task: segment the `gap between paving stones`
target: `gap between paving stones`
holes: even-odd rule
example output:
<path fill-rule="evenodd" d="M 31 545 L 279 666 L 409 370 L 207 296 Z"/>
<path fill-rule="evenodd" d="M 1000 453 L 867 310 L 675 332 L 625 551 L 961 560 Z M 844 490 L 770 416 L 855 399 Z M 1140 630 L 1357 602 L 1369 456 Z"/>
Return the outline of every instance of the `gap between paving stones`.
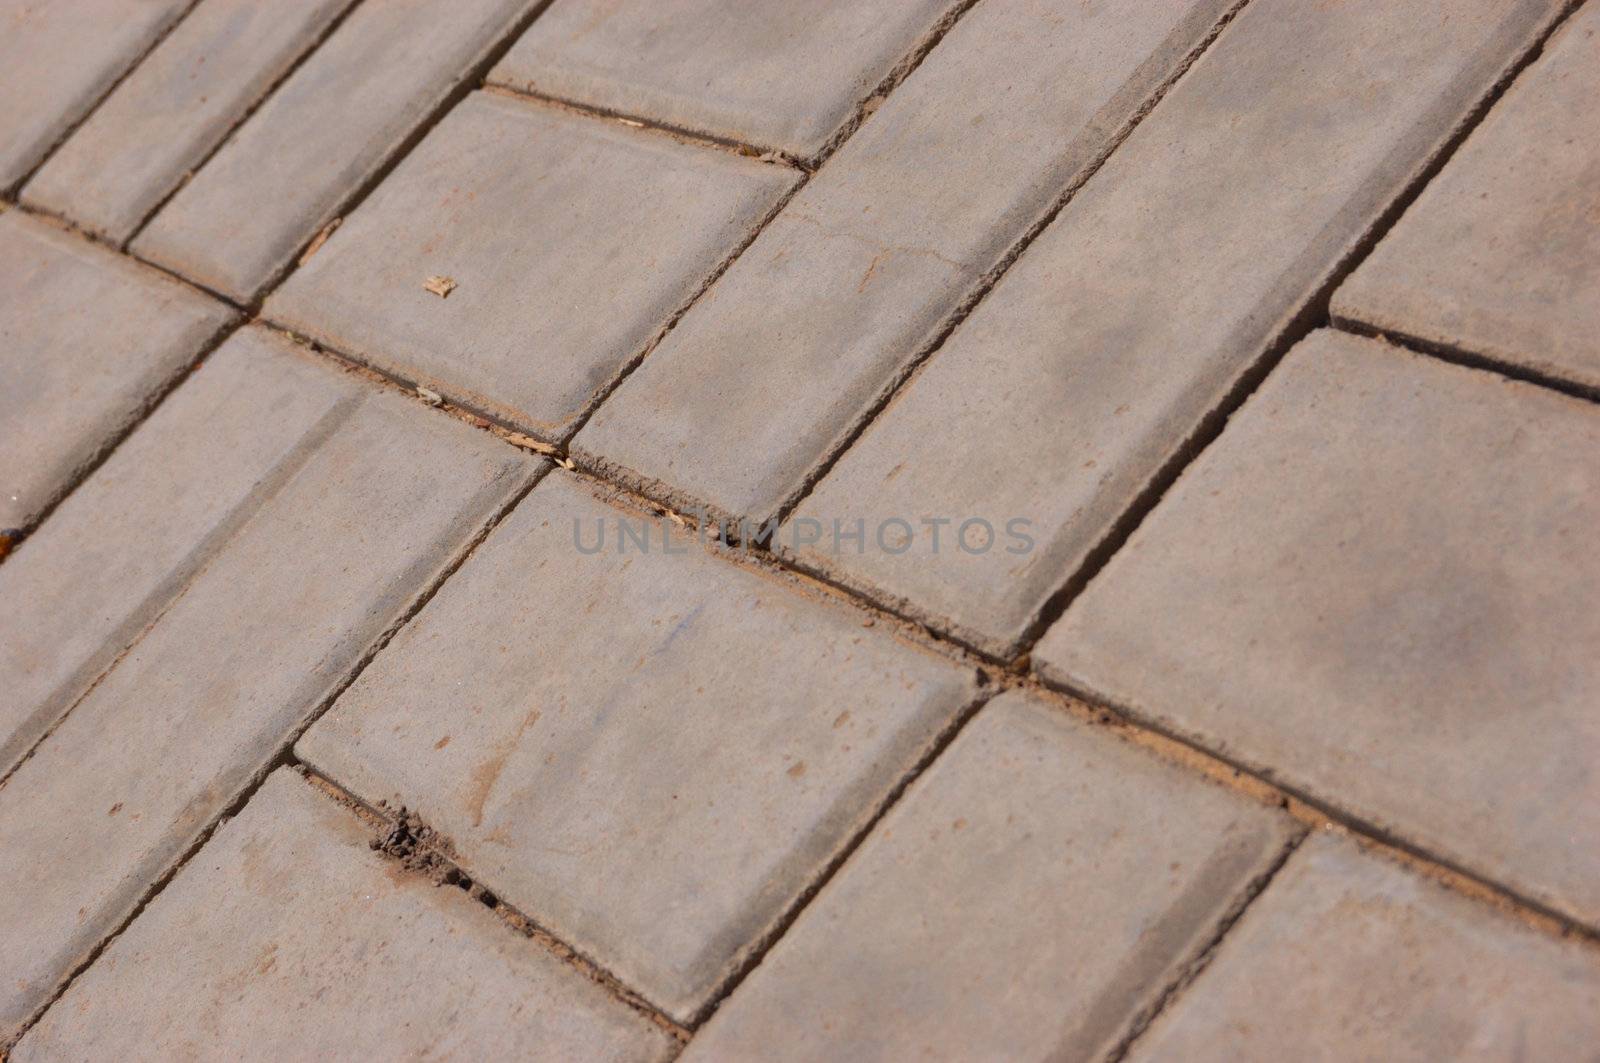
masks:
<path fill-rule="evenodd" d="M 190 0 L 187 6 L 164 29 L 157 33 L 126 69 L 114 79 L 90 105 L 78 119 L 70 123 L 55 141 L 51 143 L 40 159 L 9 187 L 2 190 L 5 201 L 14 201 L 22 189 L 43 167 L 61 146 L 74 135 L 107 98 L 117 91 L 126 80 L 188 17 L 202 0 Z"/>
<path fill-rule="evenodd" d="M 372 806 L 330 778 L 292 757 L 286 762 L 324 796 L 350 811 L 374 832 L 373 847 L 403 865 L 407 872 L 427 876 L 432 868 L 435 886 L 459 888 L 499 917 L 507 926 L 538 944 L 587 979 L 605 988 L 612 996 L 669 1033 L 682 1047 L 693 1032 L 678 1024 L 596 962 L 506 902 L 459 864 L 447 840 L 427 834 L 415 841 L 417 848 L 427 852 L 429 869 L 406 865 L 400 856 L 384 848 L 383 836 L 401 823 L 400 810 Z"/>
<path fill-rule="evenodd" d="M 474 532 L 440 568 L 434 577 L 414 593 L 392 622 L 378 634 L 327 693 L 280 741 L 274 753 L 248 775 L 228 804 L 198 831 L 190 843 L 149 883 L 127 914 L 84 955 L 81 961 L 64 976 L 24 1023 L 20 1023 L 10 1043 L 0 1044 L 0 1063 L 4 1061 L 4 1053 L 14 1046 L 97 959 L 127 929 L 203 847 L 221 825 L 238 814 L 276 769 L 293 764 L 293 747 L 306 730 L 319 720 L 386 646 L 432 598 L 508 514 L 524 499 L 549 470 L 548 465 L 535 470 L 525 483 L 489 514 Z M 0 793 L 6 784 L 0 781 Z"/>

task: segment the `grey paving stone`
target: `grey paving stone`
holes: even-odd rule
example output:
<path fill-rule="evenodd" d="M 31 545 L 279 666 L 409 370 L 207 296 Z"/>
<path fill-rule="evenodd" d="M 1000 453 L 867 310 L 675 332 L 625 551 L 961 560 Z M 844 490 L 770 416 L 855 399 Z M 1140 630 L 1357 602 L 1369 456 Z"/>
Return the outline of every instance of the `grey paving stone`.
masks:
<path fill-rule="evenodd" d="M 68 217 L 87 229 L 119 243 L 131 237 L 140 224 L 269 89 L 316 40 L 350 0 L 280 0 L 266 5 L 253 0 L 204 0 L 94 112 L 24 188 L 23 200 Z"/>
<path fill-rule="evenodd" d="M 1216 0 L 1144 6 L 1076 5 L 1067 10 L 1045 0 L 1020 0 L 974 7 L 797 196 L 596 415 L 574 444 L 586 460 L 688 509 L 699 505 L 764 524 L 802 485 L 807 472 L 845 437 L 909 358 L 932 337 L 961 299 L 1108 143 L 1118 127 L 1208 31 L 1224 5 Z"/>
<path fill-rule="evenodd" d="M 1600 835 L 1600 657 L 1600 557 L 1592 545 L 1600 519 L 1600 410 L 1574 399 L 1340 333 L 1318 332 L 1297 347 L 1044 639 L 1033 656 L 1046 675 L 1111 701 L 1306 791 L 1418 846 L 1600 927 L 1600 848 L 1585 842 Z"/>
<path fill-rule="evenodd" d="M 241 302 L 255 297 L 293 263 L 305 244 L 337 215 L 347 197 L 382 168 L 470 72 L 516 25 L 536 0 L 389 0 L 363 5 L 287 80 L 158 214 L 132 245 L 134 252 Z"/>
<path fill-rule="evenodd" d="M 466 406 L 550 441 L 565 439 L 575 418 L 753 230 L 798 177 L 795 171 L 512 98 L 479 93 L 462 102 L 323 248 L 268 301 L 267 316 L 409 382 L 419 383 Z M 456 284 L 444 298 L 423 286 L 437 275 Z"/>
<path fill-rule="evenodd" d="M 423 876 L 406 875 L 367 846 L 372 834 L 357 817 L 286 768 L 270 777 L 237 818 L 224 825 L 173 881 L 18 1044 L 13 1060 L 226 1058 L 235 1059 L 667 1059 L 673 1046 L 669 1035 L 457 889 L 435 887 Z"/>
<path fill-rule="evenodd" d="M 727 4 L 717 0 L 565 0 L 540 17 L 492 72 L 492 82 L 803 158 L 813 158 L 854 111 L 958 0 L 804 0 L 779 5 Z"/>
<path fill-rule="evenodd" d="M 1362 851 L 1348 841 L 1324 834 L 1309 841 L 1228 935 L 1207 971 L 1165 1013 L 1133 1049 L 1134 1060 L 1284 1060 L 1496 1061 L 1580 1059 L 1592 1056 L 1600 1037 L 1600 958 L 1594 950 L 1543 935 Z"/>
<path fill-rule="evenodd" d="M 7 692 L 0 710 L 0 772 L 7 771 L 127 645 L 177 596 L 201 565 L 290 476 L 356 393 L 348 380 L 294 352 L 293 346 L 269 329 L 249 327 L 234 335 L 79 487 L 0 569 L 0 691 Z"/>
<path fill-rule="evenodd" d="M 1069 718 L 1059 711 L 1012 692 L 989 704 L 907 794 L 693 1041 L 686 1059 L 1088 1059 L 1112 1045 L 1138 1010 L 1149 1005 L 1204 945 L 1253 880 L 1271 868 L 1291 836 L 1287 818 Z"/>
<path fill-rule="evenodd" d="M 887 600 L 990 653 L 1013 654 L 1040 610 L 1143 490 L 1332 276 L 1397 193 L 1422 172 L 1477 102 L 1563 6 L 1559 2 L 1476 0 L 1444 7 L 1424 0 L 1358 0 L 1338 5 L 1259 0 L 1246 7 L 796 512 L 829 528 L 833 520 L 987 519 L 997 530 L 997 544 L 982 554 L 945 548 L 934 558 L 926 528 L 902 553 L 835 554 L 815 547 L 795 553 L 832 578 Z M 1002 530 L 1013 519 L 1030 520 L 1035 548 L 1014 555 Z"/>
<path fill-rule="evenodd" d="M 616 553 L 615 520 L 632 518 L 604 506 L 562 473 L 539 485 L 296 747 L 300 757 L 370 801 L 401 801 L 446 835 L 472 876 L 680 1020 L 690 1020 L 976 693 L 973 675 L 868 628 L 846 610 L 819 604 L 683 540 L 673 553 Z M 608 529 L 605 550 L 585 556 L 574 545 L 578 528 L 589 547 L 602 520 Z"/>
<path fill-rule="evenodd" d="M 57 228 L 11 210 L 0 217 L 0 261 L 5 262 L 5 283 L 0 285 L 0 530 L 27 527 L 179 376 L 233 318 L 231 309 L 182 284 Z"/>
<path fill-rule="evenodd" d="M 0 0 L 0 97 L 6 104 L 0 111 L 0 190 L 9 190 L 22 180 L 140 57 L 190 6 L 190 0 L 77 0 L 67 3 L 33 0 Z"/>
<path fill-rule="evenodd" d="M 7 978 L 0 986 L 0 1040 L 4 1039 L 132 908 L 143 891 L 239 793 L 474 531 L 525 482 L 529 470 L 520 453 L 484 434 L 390 393 L 376 393 L 357 406 L 174 602 L 0 788 L 0 940 L 7 942 Z"/>
<path fill-rule="evenodd" d="M 1335 317 L 1519 367 L 1600 392 L 1600 106 L 1600 7 L 1581 8 L 1485 120 L 1369 258 L 1334 295 Z"/>

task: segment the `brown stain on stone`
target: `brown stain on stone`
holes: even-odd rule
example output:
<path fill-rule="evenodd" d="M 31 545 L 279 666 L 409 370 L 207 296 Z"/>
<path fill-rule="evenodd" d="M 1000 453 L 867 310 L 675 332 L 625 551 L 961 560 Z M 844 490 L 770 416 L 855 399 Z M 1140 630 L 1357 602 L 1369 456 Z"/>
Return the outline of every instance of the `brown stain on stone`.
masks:
<path fill-rule="evenodd" d="M 520 745 L 523 734 L 540 719 L 540 711 L 534 708 L 523 719 L 512 736 L 501 744 L 495 753 L 471 772 L 472 789 L 468 797 L 467 806 L 474 827 L 481 826 L 486 803 L 505 768 L 507 761 Z"/>

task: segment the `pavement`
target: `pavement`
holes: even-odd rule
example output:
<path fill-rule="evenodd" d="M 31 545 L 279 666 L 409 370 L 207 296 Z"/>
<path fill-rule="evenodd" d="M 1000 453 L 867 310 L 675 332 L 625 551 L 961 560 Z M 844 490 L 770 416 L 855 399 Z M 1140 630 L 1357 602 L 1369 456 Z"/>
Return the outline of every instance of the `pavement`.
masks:
<path fill-rule="evenodd" d="M 1600 1036 L 1600 99 L 1600 0 L 1186 0 L 1136 5 L 1056 0 L 281 0 L 0 0 L 0 864 L 0 1058 L 1207 1059 L 1593 1059 Z"/>

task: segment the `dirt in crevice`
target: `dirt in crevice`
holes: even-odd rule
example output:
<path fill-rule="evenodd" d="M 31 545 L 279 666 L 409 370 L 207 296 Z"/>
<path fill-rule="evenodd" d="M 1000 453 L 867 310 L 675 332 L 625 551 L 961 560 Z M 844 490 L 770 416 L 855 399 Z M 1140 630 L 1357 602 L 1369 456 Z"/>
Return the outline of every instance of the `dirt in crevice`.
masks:
<path fill-rule="evenodd" d="M 369 841 L 370 848 L 398 861 L 406 871 L 426 877 L 436 885 L 466 885 L 463 875 L 446 855 L 452 848 L 446 839 L 423 821 L 420 817 L 403 806 L 391 810 L 379 803 L 383 813 L 393 817 L 392 821 L 380 827 L 378 835 Z"/>

